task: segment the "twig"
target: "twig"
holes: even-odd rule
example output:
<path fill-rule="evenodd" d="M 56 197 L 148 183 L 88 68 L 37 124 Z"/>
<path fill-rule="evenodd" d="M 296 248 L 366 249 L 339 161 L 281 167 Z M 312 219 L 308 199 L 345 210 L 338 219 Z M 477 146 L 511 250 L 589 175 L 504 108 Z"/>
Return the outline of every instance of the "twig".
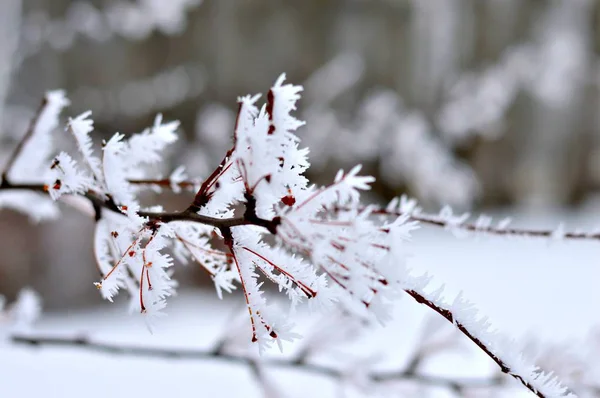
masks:
<path fill-rule="evenodd" d="M 41 114 L 48 103 L 48 100 L 45 96 L 42 101 L 30 123 L 25 134 L 22 138 L 17 145 L 15 149 L 11 154 L 3 171 L 1 176 L 2 182 L 7 181 L 8 179 L 8 175 L 14 164 L 21 153 L 25 145 L 29 140 L 33 134 Z"/>
<path fill-rule="evenodd" d="M 477 337 L 461 323 L 455 319 L 455 315 L 448 309 L 440 306 L 425 297 L 420 293 L 414 290 L 408 289 L 404 291 L 417 301 L 417 302 L 425 305 L 436 312 L 455 325 L 459 331 L 463 333 L 468 338 L 498 365 L 502 372 L 508 374 L 520 382 L 528 389 L 540 398 L 544 398 L 546 396 L 539 391 L 527 380 L 521 375 L 512 372 L 512 369 L 498 356 Z"/>
<path fill-rule="evenodd" d="M 149 222 L 162 222 L 166 223 L 174 221 L 191 221 L 213 226 L 217 228 L 228 228 L 243 225 L 254 225 L 263 227 L 270 231 L 274 231 L 279 223 L 279 219 L 268 220 L 250 216 L 245 216 L 234 218 L 221 219 L 198 214 L 188 209 L 178 212 L 139 212 L 140 216 L 148 218 Z M 109 198 L 103 199 L 92 191 L 88 191 L 84 196 L 95 206 L 109 210 L 118 213 L 122 212 L 115 203 Z M 42 184 L 14 184 L 5 179 L 0 184 L 0 190 L 22 190 L 46 193 L 46 187 Z"/>
<path fill-rule="evenodd" d="M 129 180 L 128 183 L 135 185 L 148 185 L 153 186 L 151 185 L 159 186 L 165 188 L 169 188 L 174 185 L 171 179 L 166 178 L 164 179 L 156 179 L 158 180 L 150 179 L 145 179 Z M 193 181 L 181 181 L 174 184 L 183 189 L 195 187 L 198 183 Z"/>
<path fill-rule="evenodd" d="M 234 149 L 233 146 L 226 154 L 216 169 L 212 172 L 210 176 L 204 180 L 196 194 L 194 199 L 188 210 L 195 212 L 199 210 L 209 202 L 211 195 L 209 192 L 210 188 L 215 184 L 218 179 L 226 170 L 226 166 L 230 159 Z M 236 120 L 236 127 L 238 122 Z M 239 119 L 239 113 L 238 116 Z"/>
<path fill-rule="evenodd" d="M 226 353 L 222 344 L 211 350 L 171 349 L 120 345 L 95 342 L 84 337 L 59 337 L 15 335 L 10 338 L 14 343 L 34 345 L 65 346 L 71 346 L 83 348 L 90 350 L 114 354 L 165 358 L 188 359 L 205 359 L 212 358 L 220 360 L 245 364 L 255 369 L 258 365 L 253 358 Z M 497 386 L 504 383 L 504 378 L 493 377 L 487 378 L 453 379 L 422 374 L 417 371 L 417 366 L 411 363 L 404 370 L 371 372 L 367 377 L 374 382 L 381 382 L 410 379 L 426 385 L 444 386 L 460 392 L 466 388 L 477 388 Z M 418 292 L 407 288 L 406 292 L 419 303 L 425 305 L 455 325 L 458 330 L 468 338 L 482 351 L 496 363 L 502 372 L 511 376 L 537 396 L 541 398 L 545 398 L 544 394 L 536 389 L 528 380 L 521 375 L 512 372 L 511 368 L 476 336 L 461 323 L 456 320 L 454 315 L 449 309 L 441 307 Z M 300 356 L 299 358 L 281 359 L 268 358 L 260 361 L 260 366 L 279 368 L 292 368 L 315 374 L 320 374 L 333 378 L 342 379 L 345 375 L 345 371 L 326 365 L 313 364 L 307 361 L 307 356 Z"/>
<path fill-rule="evenodd" d="M 13 335 L 10 340 L 16 344 L 35 346 L 69 347 L 113 355 L 127 355 L 141 357 L 158 358 L 180 360 L 215 360 L 237 364 L 254 368 L 259 365 L 264 368 L 281 369 L 292 369 L 315 375 L 320 375 L 335 379 L 343 379 L 347 375 L 344 369 L 340 369 L 330 365 L 324 365 L 290 359 L 274 358 L 265 358 L 258 360 L 247 356 L 228 353 L 221 349 L 174 349 L 121 345 L 97 342 L 84 337 L 64 337 L 32 335 Z M 372 382 L 381 383 L 394 381 L 409 380 L 426 386 L 446 387 L 452 389 L 470 389 L 492 387 L 505 384 L 505 378 L 492 377 L 486 378 L 462 378 L 458 379 L 417 373 L 413 371 L 371 371 L 367 376 Z"/>
<path fill-rule="evenodd" d="M 408 214 L 410 220 L 419 222 L 423 224 L 453 230 L 503 236 L 527 237 L 536 238 L 551 238 L 557 235 L 557 230 L 536 229 L 504 228 L 490 226 L 482 227 L 472 223 L 453 223 L 441 217 L 429 214 L 417 213 L 407 213 L 399 211 L 391 211 L 384 209 L 374 209 L 371 214 L 382 215 L 387 215 L 397 217 Z M 559 237 L 570 240 L 600 240 L 600 232 L 593 233 L 579 232 L 565 232 L 559 234 Z M 335 210 L 347 210 L 349 209 L 339 208 Z"/>

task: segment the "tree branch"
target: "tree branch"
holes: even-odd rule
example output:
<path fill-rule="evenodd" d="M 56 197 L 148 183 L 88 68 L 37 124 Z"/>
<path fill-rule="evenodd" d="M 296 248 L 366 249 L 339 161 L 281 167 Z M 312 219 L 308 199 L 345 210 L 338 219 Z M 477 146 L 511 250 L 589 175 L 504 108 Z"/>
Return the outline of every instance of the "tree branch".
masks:
<path fill-rule="evenodd" d="M 140 211 L 138 215 L 148 218 L 149 225 L 158 222 L 167 223 L 177 221 L 197 222 L 220 229 L 227 245 L 233 252 L 231 227 L 246 225 L 253 225 L 265 228 L 272 234 L 276 235 L 281 220 L 278 216 L 270 220 L 260 218 L 256 214 L 256 201 L 250 188 L 246 187 L 245 197 L 246 201 L 244 215 L 236 218 L 221 219 L 198 214 L 198 212 L 210 199 L 212 188 L 231 165 L 232 148 L 214 171 L 201 185 L 193 201 L 187 209 L 177 212 L 154 212 Z M 13 336 L 12 342 L 39 345 L 77 346 L 104 352 L 149 356 L 180 358 L 215 358 L 244 364 L 252 369 L 258 369 L 258 362 L 251 358 L 224 353 L 221 349 L 210 351 L 172 350 L 138 347 L 127 347 L 94 342 L 84 338 L 69 339 L 57 337 Z M 468 338 L 498 365 L 502 372 L 510 375 L 539 397 L 547 397 L 534 386 L 528 376 L 515 373 L 507 363 L 472 330 L 456 319 L 456 314 L 418 291 L 411 289 L 405 289 L 406 293 L 418 302 L 427 306 L 453 324 Z M 556 232 L 544 230 L 525 230 L 497 228 L 450 221 L 441 217 L 410 213 L 409 217 L 424 224 L 467 231 L 501 235 L 540 237 L 554 237 Z M 8 175 L 11 168 L 34 131 L 38 120 L 48 101 L 44 100 L 28 130 L 9 159 L 7 166 L 1 176 L 0 190 L 23 190 L 46 193 L 48 188 L 42 184 L 18 184 L 10 182 Z M 383 373 L 372 372 L 367 376 L 375 382 L 403 379 L 413 379 L 426 384 L 446 386 L 460 391 L 462 384 L 454 380 L 418 374 L 412 365 L 403 371 Z M 343 370 L 331 367 L 309 363 L 304 360 L 266 359 L 260 362 L 260 366 L 266 366 L 295 368 L 340 379 L 347 375 Z M 110 195 L 89 191 L 82 195 L 91 202 L 95 209 L 96 219 L 100 217 L 99 208 L 122 214 L 124 210 L 114 202 Z M 561 237 L 568 239 L 589 240 L 600 240 L 600 233 L 593 234 L 581 233 L 560 233 Z M 171 185 L 171 180 L 141 180 L 131 182 L 137 184 L 155 184 L 160 186 Z M 403 216 L 402 212 L 377 209 L 371 213 L 384 215 Z M 497 385 L 498 379 L 484 379 L 478 383 L 486 386 Z"/>
<path fill-rule="evenodd" d="M 163 188 L 170 188 L 173 184 L 170 178 L 164 178 L 162 179 L 147 179 L 129 180 L 129 183 L 135 185 L 140 185 L 159 186 Z M 199 182 L 190 181 L 186 180 L 187 181 L 181 181 L 174 184 L 183 189 L 192 188 L 199 184 Z"/>
<path fill-rule="evenodd" d="M 44 96 L 35 114 L 30 123 L 24 136 L 22 137 L 14 151 L 11 153 L 6 165 L 1 175 L 2 182 L 8 179 L 8 175 L 14 164 L 21 153 L 25 145 L 29 140 L 33 134 L 36 126 L 40 118 L 41 114 L 48 103 L 48 99 Z"/>
<path fill-rule="evenodd" d="M 174 221 L 188 221 L 200 223 L 218 228 L 228 228 L 243 225 L 254 225 L 263 227 L 272 232 L 274 232 L 280 221 L 278 217 L 272 220 L 262 219 L 248 212 L 242 217 L 223 219 L 206 216 L 198 214 L 187 208 L 186 210 L 178 212 L 150 212 L 140 211 L 138 214 L 143 217 L 147 217 L 151 223 L 159 221 L 166 223 Z M 32 191 L 42 193 L 47 193 L 46 187 L 42 184 L 13 184 L 7 179 L 3 179 L 0 183 L 0 190 L 19 190 Z M 122 214 L 121 210 L 118 207 L 111 199 L 104 199 L 93 192 L 89 191 L 83 196 L 91 201 L 94 206 L 98 208 L 103 208 L 117 213 Z"/>
<path fill-rule="evenodd" d="M 259 360 L 246 356 L 228 353 L 224 352 L 222 344 L 218 344 L 216 348 L 212 350 L 174 349 L 121 345 L 98 342 L 91 340 L 86 337 L 66 337 L 31 335 L 14 335 L 10 337 L 13 343 L 22 345 L 39 346 L 69 347 L 101 353 L 117 355 L 127 355 L 139 357 L 158 358 L 178 360 L 215 360 L 253 367 L 259 365 L 266 368 L 279 369 L 284 368 L 341 380 L 347 376 L 347 372 L 342 369 L 329 365 L 322 365 L 308 362 L 304 360 L 298 362 L 293 359 L 265 358 Z M 411 369 L 406 371 L 371 371 L 366 375 L 372 382 L 379 383 L 407 380 L 428 386 L 444 387 L 454 390 L 461 390 L 499 386 L 505 384 L 506 379 L 497 377 L 479 378 L 463 378 L 457 379 L 418 373 Z"/>
<path fill-rule="evenodd" d="M 379 215 L 387 215 L 397 217 L 408 214 L 410 220 L 419 222 L 425 225 L 468 232 L 494 235 L 501 236 L 527 237 L 536 238 L 550 238 L 555 237 L 570 240 L 596 240 L 600 241 L 600 232 L 593 233 L 579 232 L 566 232 L 558 234 L 556 230 L 536 229 L 505 228 L 489 226 L 481 227 L 472 223 L 453 223 L 441 217 L 435 215 L 419 213 L 407 213 L 399 211 L 392 211 L 380 208 L 372 210 L 372 214 Z M 343 208 L 339 208 L 335 210 L 350 210 Z"/>
<path fill-rule="evenodd" d="M 180 212 L 139 212 L 140 216 L 149 218 L 149 222 L 193 221 L 218 228 L 225 234 L 231 227 L 245 225 L 255 225 L 263 227 L 274 234 L 281 220 L 277 217 L 272 220 L 262 219 L 256 216 L 254 209 L 255 204 L 253 196 L 247 194 L 247 206 L 243 217 L 224 219 L 214 218 L 198 214 L 190 208 Z M 539 397 L 544 398 L 544 394 L 537 390 L 524 376 L 512 372 L 510 366 L 506 363 L 488 347 L 471 331 L 461 323 L 456 320 L 455 314 L 430 300 L 416 290 L 406 289 L 406 293 L 418 302 L 427 306 L 452 323 L 468 338 L 499 366 L 502 372 L 510 375 Z M 205 352 L 178 352 L 131 347 L 121 347 L 95 343 L 85 340 L 67 340 L 59 338 L 38 338 L 14 337 L 14 342 L 29 342 L 30 344 L 81 345 L 105 351 L 119 352 L 124 351 L 144 355 L 187 357 L 189 354 L 193 357 L 199 357 L 216 356 Z M 303 361 L 296 362 L 292 365 L 281 361 L 273 361 L 273 365 L 292 367 L 302 367 L 328 374 L 329 376 L 338 378 L 342 377 L 341 371 L 329 368 L 325 368 L 314 365 L 305 365 Z M 95 208 L 104 208 L 121 214 L 121 211 L 110 198 L 104 200 L 92 192 L 87 192 L 85 197 L 91 201 Z M 40 192 L 45 192 L 45 186 L 33 184 L 12 184 L 5 178 L 0 185 L 0 189 L 25 190 Z M 441 226 L 448 226 L 448 221 L 434 220 L 417 216 L 410 216 L 417 221 L 429 220 L 430 224 Z M 249 358 L 232 357 L 220 353 L 220 358 L 244 362 L 251 365 Z M 374 374 L 370 377 L 376 381 L 384 381 L 392 375 Z M 537 231 L 534 236 L 551 236 L 550 232 Z M 406 376 L 413 371 L 408 368 L 408 372 L 400 373 L 400 377 Z M 531 231 L 520 231 L 522 235 L 528 235 Z M 467 225 L 463 227 L 478 230 L 474 226 Z M 566 234 L 572 237 L 581 236 L 577 234 Z M 444 384 L 451 384 L 445 380 Z"/>
<path fill-rule="evenodd" d="M 457 329 L 469 339 L 489 357 L 497 364 L 502 372 L 511 376 L 517 380 L 538 397 L 545 398 L 546 396 L 535 387 L 522 375 L 513 372 L 510 366 L 503 361 L 498 355 L 471 331 L 460 322 L 456 320 L 456 316 L 450 309 L 444 308 L 430 300 L 418 291 L 410 289 L 404 291 L 419 303 L 425 305 L 439 314 L 447 320 L 455 325 Z"/>

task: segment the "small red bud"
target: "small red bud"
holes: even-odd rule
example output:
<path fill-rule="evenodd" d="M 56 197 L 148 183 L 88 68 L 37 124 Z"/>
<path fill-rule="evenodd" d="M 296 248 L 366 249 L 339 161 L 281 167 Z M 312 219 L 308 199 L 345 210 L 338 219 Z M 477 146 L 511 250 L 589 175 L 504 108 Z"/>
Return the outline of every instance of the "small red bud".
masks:
<path fill-rule="evenodd" d="M 286 205 L 286 206 L 290 206 L 290 207 L 294 205 L 296 201 L 294 196 L 292 195 L 286 195 L 281 199 L 282 203 Z"/>

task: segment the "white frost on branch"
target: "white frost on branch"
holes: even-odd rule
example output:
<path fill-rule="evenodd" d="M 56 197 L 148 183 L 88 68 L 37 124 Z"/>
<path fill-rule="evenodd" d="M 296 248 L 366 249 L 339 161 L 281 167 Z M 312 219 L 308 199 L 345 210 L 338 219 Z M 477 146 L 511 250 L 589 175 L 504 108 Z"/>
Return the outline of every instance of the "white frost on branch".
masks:
<path fill-rule="evenodd" d="M 18 157 L 12 166 L 8 174 L 9 178 L 16 181 L 23 182 L 39 181 L 39 177 L 44 175 L 53 153 L 53 147 L 52 132 L 59 126 L 60 122 L 59 118 L 62 111 L 65 107 L 69 105 L 69 101 L 62 90 L 47 92 L 41 109 L 31 128 L 31 133 L 30 137 L 24 144 Z"/>
<path fill-rule="evenodd" d="M 324 272 L 335 286 L 351 298 L 350 306 L 361 314 L 371 313 L 381 322 L 385 322 L 389 316 L 388 306 L 400 289 L 399 284 L 406 274 L 404 243 L 409 239 L 412 230 L 418 226 L 415 222 L 408 222 L 408 216 L 402 216 L 388 223 L 376 223 L 369 207 L 361 211 L 357 211 L 360 201 L 360 190 L 369 189 L 369 184 L 373 181 L 372 177 L 359 176 L 360 166 L 357 166 L 347 173 L 340 171 L 330 186 L 308 190 L 300 197 L 298 202 L 282 215 L 279 238 L 287 245 L 308 256 L 315 265 Z M 351 210 L 334 212 L 337 208 L 348 208 Z"/>
<path fill-rule="evenodd" d="M 221 300 L 223 291 L 230 293 L 236 288 L 233 283 L 237 276 L 235 272 L 230 269 L 230 264 L 232 260 L 228 254 L 212 247 L 210 243 L 210 236 L 213 229 L 202 225 L 186 222 L 175 222 L 170 225 L 173 229 L 174 237 L 173 252 L 177 260 L 185 264 L 191 259 L 195 261 L 205 269 L 212 279 L 218 296 Z"/>
<path fill-rule="evenodd" d="M 52 163 L 51 169 L 46 178 L 46 186 L 51 198 L 56 200 L 65 194 L 84 194 L 93 187 L 93 179 L 86 173 L 80 170 L 76 162 L 65 152 L 61 152 Z"/>
<path fill-rule="evenodd" d="M 232 248 L 233 262 L 240 276 L 242 288 L 245 295 L 253 333 L 252 342 L 258 342 L 260 352 L 268 349 L 274 340 L 282 350 L 282 341 L 291 341 L 301 336 L 291 331 L 293 326 L 280 311 L 268 305 L 261 289 L 263 283 L 258 281 L 258 275 L 255 268 L 252 264 L 256 256 L 245 248 L 257 244 L 255 235 L 254 237 L 246 226 L 232 229 L 232 234 L 235 242 Z"/>
<path fill-rule="evenodd" d="M 57 219 L 60 214 L 58 206 L 49 198 L 43 194 L 29 191 L 24 191 L 10 190 L 0 192 L 0 209 L 10 209 L 18 212 L 27 215 L 32 222 L 36 223 L 47 220 Z"/>
<path fill-rule="evenodd" d="M 41 108 L 29 127 L 24 140 L 17 151 L 13 162 L 5 167 L 6 176 L 9 181 L 24 184 L 38 182 L 45 179 L 49 173 L 48 168 L 53 151 L 52 133 L 60 124 L 59 118 L 62 111 L 70 103 L 62 90 L 48 92 L 45 96 Z M 56 218 L 59 213 L 58 207 L 48 198 L 40 193 L 22 190 L 5 190 L 0 193 L 0 208 L 7 208 L 18 211 L 29 216 L 35 222 Z"/>
<path fill-rule="evenodd" d="M 305 124 L 289 114 L 296 109 L 296 102 L 300 97 L 301 87 L 283 83 L 286 75 L 281 75 L 268 94 L 267 103 L 259 110 L 254 104 L 259 97 L 244 97 L 240 99 L 241 106 L 236 133 L 236 143 L 233 160 L 242 178 L 246 191 L 255 195 L 257 216 L 269 218 L 276 214 L 276 206 L 281 202 L 292 201 L 295 195 L 306 188 L 308 180 L 302 175 L 309 166 L 307 158 L 308 149 L 298 149 L 299 139 L 293 132 Z"/>
<path fill-rule="evenodd" d="M 89 111 L 81 114 L 74 119 L 70 119 L 67 125 L 67 129 L 72 132 L 77 144 L 80 153 L 84 161 L 89 168 L 91 173 L 98 182 L 103 181 L 102 164 L 101 159 L 94 155 L 93 144 L 91 133 L 93 130 L 93 121 L 90 117 L 93 112 Z"/>
<path fill-rule="evenodd" d="M 455 215 L 448 206 L 435 218 L 421 214 L 416 202 L 405 197 L 391 201 L 386 210 L 361 205 L 361 193 L 369 189 L 374 177 L 360 175 L 361 166 L 355 166 L 349 172 L 339 171 L 331 184 L 322 187 L 310 186 L 303 174 L 308 167 L 307 150 L 298 148 L 300 141 L 295 132 L 303 123 L 292 116 L 302 87 L 285 84 L 283 74 L 269 91 L 265 105 L 257 106 L 258 96 L 242 97 L 234 135 L 234 146 L 225 156 L 220 164 L 202 183 L 191 205 L 184 212 L 164 213 L 160 206 L 142 210 L 139 199 L 140 187 L 131 180 L 149 178 L 147 167 L 162 161 L 166 147 L 177 140 L 178 122 L 163 123 L 159 114 L 151 128 L 127 138 L 118 132 L 104 144 L 102 159 L 95 157 L 90 135 L 93 125 L 89 111 L 69 121 L 68 128 L 74 136 L 84 164 L 80 165 L 63 151 L 39 176 L 48 176 L 48 189 L 55 200 L 62 194 L 83 195 L 95 205 L 96 229 L 94 250 L 101 279 L 96 284 L 103 297 L 111 302 L 120 289 L 129 292 L 131 310 L 145 315 L 149 322 L 162 315 L 168 298 L 175 293 L 176 283 L 171 277 L 173 260 L 166 250 L 171 247 L 176 258 L 186 261 L 192 259 L 201 264 L 213 280 L 219 297 L 239 286 L 247 305 L 253 339 L 262 353 L 275 343 L 282 349 L 283 342 L 297 339 L 289 314 L 298 306 L 307 302 L 314 309 L 327 309 L 337 302 L 349 313 L 367 321 L 376 320 L 383 323 L 389 319 L 391 306 L 403 290 L 453 323 L 504 370 L 533 391 L 540 391 L 545 397 L 573 396 L 552 374 L 545 373 L 523 357 L 520 351 L 491 329 L 487 318 L 480 317 L 474 307 L 460 296 L 449 306 L 443 301 L 441 289 L 429 295 L 424 291 L 431 278 L 410 276 L 407 261 L 409 244 L 413 231 L 420 226 L 415 219 L 433 222 L 457 232 L 463 228 L 468 215 Z M 263 287 L 264 283 L 272 283 L 291 300 L 290 311 L 283 311 L 269 304 Z M 34 127 L 32 138 L 55 127 L 59 102 L 55 97 L 51 113 L 42 111 L 38 120 L 47 130 Z M 487 231 L 491 225 L 491 218 L 481 216 L 471 229 Z M 183 178 L 182 169 L 177 169 L 167 183 L 176 185 Z"/>
<path fill-rule="evenodd" d="M 141 133 L 132 135 L 127 141 L 124 135 L 117 133 L 104 145 L 102 166 L 104 179 L 103 184 L 108 191 L 104 193 L 109 195 L 124 212 L 136 218 L 130 211 L 134 209 L 139 209 L 139 203 L 136 197 L 137 188 L 130 183 L 130 179 L 143 178 L 147 175 L 147 171 L 143 166 L 155 164 L 162 159 L 161 153 L 167 145 L 172 144 L 177 138 L 175 132 L 179 127 L 179 122 L 162 123 L 162 115 L 157 115 L 153 127 L 145 130 Z"/>
<path fill-rule="evenodd" d="M 493 329 L 488 318 L 480 315 L 474 304 L 464 298 L 462 292 L 449 304 L 442 299 L 442 288 L 432 293 L 425 292 L 423 280 L 414 277 L 406 279 L 404 287 L 407 291 L 414 291 L 437 308 L 440 313 L 446 311 L 451 316 L 451 320 L 457 328 L 464 328 L 473 341 L 482 345 L 497 363 L 501 366 L 503 371 L 531 387 L 532 391 L 537 391 L 545 397 L 564 397 L 573 398 L 577 397 L 552 373 L 544 371 L 534 364 L 532 360 L 524 356 L 523 351 L 517 342 L 506 337 L 498 331 Z"/>

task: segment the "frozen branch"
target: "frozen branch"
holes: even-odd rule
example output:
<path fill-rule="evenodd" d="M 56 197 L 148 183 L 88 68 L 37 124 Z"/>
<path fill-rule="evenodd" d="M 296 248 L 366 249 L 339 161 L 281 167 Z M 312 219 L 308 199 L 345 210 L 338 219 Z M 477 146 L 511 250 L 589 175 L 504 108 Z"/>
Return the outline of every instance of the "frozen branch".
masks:
<path fill-rule="evenodd" d="M 6 164 L 1 176 L 3 182 L 8 179 L 8 175 L 17 159 L 18 159 L 22 152 L 24 147 L 31 138 L 35 131 L 35 128 L 38 123 L 42 113 L 44 109 L 47 105 L 48 101 L 46 97 L 44 97 L 29 125 L 26 132 L 17 145 L 17 146 L 11 154 Z"/>
<path fill-rule="evenodd" d="M 382 208 L 372 209 L 372 214 L 395 217 L 406 216 L 410 219 L 424 225 L 447 229 L 451 231 L 511 237 L 536 238 L 551 238 L 581 241 L 591 241 L 600 240 L 600 232 L 573 232 L 564 231 L 560 228 L 554 230 L 546 229 L 509 228 L 500 224 L 499 222 L 498 226 L 488 225 L 480 225 L 476 223 L 468 223 L 461 219 L 457 221 L 441 216 L 410 211 L 392 210 Z M 349 210 L 347 208 L 335 210 Z"/>
<path fill-rule="evenodd" d="M 167 223 L 178 221 L 189 221 L 211 226 L 217 228 L 227 228 L 244 225 L 253 225 L 263 227 L 268 230 L 274 230 L 278 224 L 278 220 L 268 220 L 251 217 L 241 217 L 222 219 L 198 214 L 186 209 L 179 212 L 158 212 L 140 211 L 138 214 L 142 217 L 148 217 L 148 224 L 159 222 Z M 111 200 L 103 200 L 93 193 L 89 192 L 84 196 L 90 200 L 93 204 L 118 214 L 122 212 Z M 42 185 L 31 184 L 31 185 L 5 183 L 0 186 L 0 190 L 27 190 L 39 192 L 47 192 L 46 188 Z"/>
<path fill-rule="evenodd" d="M 176 285 L 171 279 L 172 256 L 162 250 L 173 244 L 173 254 L 180 259 L 192 257 L 208 270 L 219 296 L 234 289 L 237 281 L 242 287 L 252 329 L 252 341 L 257 342 L 260 353 L 275 342 L 282 350 L 282 342 L 297 339 L 287 316 L 269 305 L 263 293 L 261 273 L 287 295 L 293 307 L 305 302 L 318 308 L 328 308 L 337 300 L 351 315 L 384 323 L 390 317 L 390 305 L 402 290 L 451 322 L 505 372 L 539 397 L 568 397 L 573 395 L 552 376 L 526 361 L 515 348 L 490 329 L 486 318 L 478 318 L 471 305 L 460 297 L 451 305 L 446 305 L 437 294 L 425 294 L 426 278 L 416 279 L 409 274 L 405 246 L 420 223 L 461 230 L 510 235 L 596 239 L 600 236 L 546 231 L 522 231 L 491 227 L 486 217 L 476 224 L 464 224 L 466 217 L 454 217 L 449 210 L 438 217 L 422 215 L 404 201 L 391 203 L 386 210 L 360 206 L 361 191 L 369 190 L 374 177 L 360 175 L 361 166 L 357 165 L 347 172 L 340 170 L 331 184 L 322 187 L 310 186 L 304 173 L 309 167 L 308 150 L 300 147 L 295 131 L 305 123 L 292 116 L 303 87 L 283 83 L 286 75 L 281 75 L 269 91 L 263 107 L 256 106 L 259 96 L 241 97 L 233 137 L 233 145 L 216 169 L 200 185 L 187 181 L 180 167 L 167 180 L 148 177 L 146 167 L 162 161 L 163 150 L 177 139 L 178 122 L 163 122 L 161 114 L 156 117 L 153 126 L 129 137 L 117 133 L 103 143 L 102 156 L 96 156 L 93 145 L 91 112 L 85 112 L 67 123 L 84 161 L 78 162 L 65 152 L 58 153 L 51 163 L 50 132 L 57 127 L 60 111 L 68 102 L 61 92 L 50 93 L 21 143 L 11 158 L 0 183 L 0 191 L 22 191 L 48 195 L 55 201 L 64 195 L 83 198 L 91 203 L 96 221 L 94 249 L 101 280 L 95 284 L 105 299 L 110 300 L 121 288 L 130 294 L 130 308 L 145 315 L 148 322 L 161 314 Z M 16 336 L 13 340 L 20 343 L 81 346 L 102 351 L 143 355 L 208 358 L 212 357 L 245 363 L 258 373 L 264 365 L 295 367 L 337 378 L 348 376 L 343 370 L 309 363 L 304 359 L 258 361 L 228 354 L 219 349 L 211 351 L 173 351 L 139 347 L 120 347 L 79 339 Z M 176 189 L 198 187 L 193 201 L 182 211 L 166 212 L 159 206 L 143 209 L 137 194 L 145 185 Z M 457 383 L 416 373 L 414 363 L 405 370 L 391 373 L 369 373 L 369 379 L 375 382 L 411 378 L 461 390 Z M 212 246 L 211 238 L 219 238 L 229 252 Z M 13 169 L 18 162 L 19 167 L 13 179 Z M 40 175 L 43 182 L 30 181 Z"/>
<path fill-rule="evenodd" d="M 456 328 L 470 340 L 482 351 L 497 364 L 502 372 L 513 377 L 538 397 L 563 396 L 569 394 L 567 389 L 559 385 L 554 377 L 550 374 L 546 375 L 540 370 L 534 367 L 533 371 L 539 373 L 535 376 L 528 376 L 521 373 L 524 364 L 517 365 L 522 369 L 514 369 L 512 364 L 507 363 L 505 359 L 499 353 L 503 344 L 493 341 L 492 337 L 498 337 L 493 335 L 488 330 L 489 326 L 485 319 L 476 327 L 470 328 L 465 325 L 458 314 L 454 313 L 450 306 L 447 307 L 439 303 L 439 300 L 427 298 L 423 293 L 412 289 L 406 289 L 406 293 L 416 300 L 419 303 L 425 305 L 437 313 L 456 326 Z M 473 319 L 469 319 L 470 323 L 478 323 Z M 481 330 L 475 331 L 478 327 Z M 510 354 L 505 353 L 506 357 Z"/>
<path fill-rule="evenodd" d="M 129 180 L 130 184 L 136 185 L 157 186 L 164 189 L 171 189 L 173 185 L 175 185 L 182 189 L 192 189 L 198 185 L 198 182 L 185 180 L 186 181 L 173 182 L 171 179 L 165 178 L 161 179 L 137 179 Z"/>

